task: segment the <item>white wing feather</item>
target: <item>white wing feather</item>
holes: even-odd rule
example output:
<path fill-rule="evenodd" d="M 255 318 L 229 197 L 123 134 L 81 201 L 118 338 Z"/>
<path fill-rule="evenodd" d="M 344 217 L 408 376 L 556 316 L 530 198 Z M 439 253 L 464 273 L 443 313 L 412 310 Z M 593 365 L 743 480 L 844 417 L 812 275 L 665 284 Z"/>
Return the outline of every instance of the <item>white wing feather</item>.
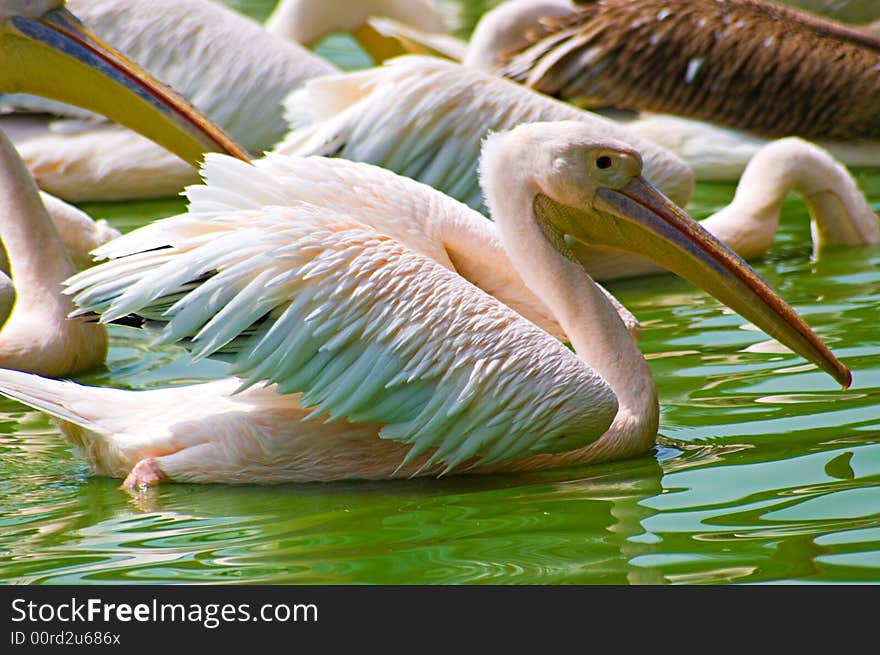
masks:
<path fill-rule="evenodd" d="M 694 175 L 683 160 L 613 121 L 549 98 L 506 80 L 450 62 L 429 57 L 405 56 L 390 61 L 382 67 L 344 75 L 334 75 L 313 79 L 285 99 L 291 131 L 276 148 L 276 153 L 337 156 L 351 160 L 373 163 L 425 183 L 485 212 L 476 172 L 482 139 L 491 131 L 509 129 L 520 123 L 553 120 L 577 120 L 595 125 L 598 134 L 616 138 L 636 148 L 643 155 L 646 177 L 679 205 L 685 205 L 693 189 Z"/>
<path fill-rule="evenodd" d="M 270 155 L 249 165 L 222 155 L 208 154 L 202 172 L 206 184 L 187 187 L 190 214 L 212 216 L 215 221 L 228 221 L 230 216 L 240 216 L 239 211 L 267 206 L 288 206 L 306 202 L 357 217 L 359 221 L 398 240 L 409 248 L 460 274 L 471 283 L 493 296 L 557 338 L 564 339 L 565 335 L 543 302 L 526 287 L 510 261 L 498 237 L 494 224 L 463 204 L 425 185 L 375 166 L 338 159 Z M 175 217 L 168 233 L 165 221 L 158 221 L 96 250 L 96 257 L 113 259 L 148 250 L 172 245 L 182 227 Z M 634 339 L 639 340 L 640 328 L 635 317 L 606 292 Z"/>

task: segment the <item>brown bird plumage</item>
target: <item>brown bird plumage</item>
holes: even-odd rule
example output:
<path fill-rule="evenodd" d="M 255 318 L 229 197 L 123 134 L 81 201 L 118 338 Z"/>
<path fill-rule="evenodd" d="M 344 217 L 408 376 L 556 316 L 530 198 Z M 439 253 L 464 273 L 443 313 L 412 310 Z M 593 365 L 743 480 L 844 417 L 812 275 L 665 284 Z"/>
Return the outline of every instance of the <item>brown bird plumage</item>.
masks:
<path fill-rule="evenodd" d="M 532 45 L 509 56 L 499 72 L 545 93 L 586 106 L 605 106 L 682 115 L 748 131 L 766 137 L 796 135 L 810 139 L 848 140 L 880 138 L 880 40 L 866 32 L 798 10 L 761 0 L 594 0 L 567 17 L 545 20 Z"/>

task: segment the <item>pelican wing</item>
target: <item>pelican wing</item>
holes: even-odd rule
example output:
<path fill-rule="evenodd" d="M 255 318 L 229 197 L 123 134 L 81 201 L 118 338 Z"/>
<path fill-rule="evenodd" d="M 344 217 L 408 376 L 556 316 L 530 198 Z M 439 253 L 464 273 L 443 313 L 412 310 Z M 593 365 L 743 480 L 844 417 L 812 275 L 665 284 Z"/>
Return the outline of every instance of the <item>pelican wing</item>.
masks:
<path fill-rule="evenodd" d="M 597 134 L 621 140 L 639 150 L 645 162 L 645 176 L 678 204 L 686 204 L 693 187 L 693 174 L 683 160 L 613 121 L 577 109 L 497 77 L 450 62 L 431 57 L 407 56 L 388 61 L 384 66 L 367 71 L 316 78 L 286 98 L 287 118 L 292 130 L 275 151 L 286 154 L 324 155 L 371 163 L 425 183 L 486 213 L 477 179 L 477 167 L 482 139 L 490 132 L 508 129 L 521 123 L 554 120 L 578 120 L 595 126 Z"/>
<path fill-rule="evenodd" d="M 691 117 L 769 137 L 796 135 L 812 139 L 848 140 L 880 137 L 877 106 L 880 101 L 880 40 L 856 29 L 772 2 L 695 0 L 670 4 L 667 0 L 613 0 L 585 4 L 567 17 L 548 21 L 555 25 L 551 33 L 517 53 L 513 53 L 498 72 L 541 92 L 587 107 L 615 107 Z"/>
<path fill-rule="evenodd" d="M 108 322 L 134 313 L 159 325 L 161 343 L 185 341 L 197 358 L 223 353 L 231 362 L 231 372 L 245 379 L 244 385 L 276 383 L 280 393 L 302 393 L 302 405 L 313 409 L 310 417 L 381 425 L 379 436 L 413 445 L 404 463 L 426 454 L 425 467 L 442 466 L 447 470 L 472 462 L 498 462 L 538 453 L 567 451 L 592 442 L 604 433 L 616 413 L 616 398 L 602 378 L 551 336 L 433 260 L 410 250 L 397 240 L 346 215 L 304 202 L 293 206 L 271 205 L 234 212 L 205 210 L 161 221 L 163 239 L 154 225 L 148 227 L 143 250 L 103 263 L 71 279 L 69 290 L 83 310 L 98 312 Z M 218 188 L 217 204 L 226 204 Z"/>
<path fill-rule="evenodd" d="M 432 259 L 496 298 L 557 338 L 565 339 L 564 333 L 541 299 L 527 288 L 510 261 L 493 224 L 465 205 L 428 186 L 376 166 L 339 159 L 270 155 L 249 165 L 225 156 L 208 154 L 202 172 L 207 184 L 190 186 L 186 191 L 191 213 L 240 215 L 240 211 L 268 205 L 291 206 L 303 201 L 349 215 L 357 215 L 359 221 L 398 240 L 410 249 Z M 170 238 L 163 222 L 159 221 L 97 251 L 97 257 L 117 258 L 148 249 L 166 247 Z M 637 319 L 603 288 L 634 338 L 638 341 L 640 329 Z"/>

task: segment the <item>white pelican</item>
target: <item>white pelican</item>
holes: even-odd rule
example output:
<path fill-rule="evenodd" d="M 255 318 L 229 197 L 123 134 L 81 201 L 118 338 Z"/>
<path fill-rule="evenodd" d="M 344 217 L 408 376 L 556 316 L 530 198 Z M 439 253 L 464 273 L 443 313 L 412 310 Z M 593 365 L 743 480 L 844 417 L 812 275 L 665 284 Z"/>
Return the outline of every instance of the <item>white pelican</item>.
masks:
<path fill-rule="evenodd" d="M 236 176 L 244 175 L 250 191 L 225 200 L 228 208 L 247 209 L 257 198 L 265 205 L 295 205 L 304 201 L 342 214 L 355 215 L 371 227 L 398 240 L 407 247 L 458 274 L 467 281 L 508 306 L 555 337 L 565 340 L 565 334 L 543 301 L 526 287 L 500 242 L 495 224 L 474 210 L 426 185 L 383 169 L 343 160 L 318 157 L 289 157 L 270 153 L 266 158 L 252 163 L 260 172 L 251 172 L 249 168 L 234 172 Z M 160 220 L 139 229 L 132 236 L 118 239 L 113 246 L 94 252 L 97 258 L 115 257 L 128 249 L 145 250 L 148 242 L 158 249 L 167 245 L 167 226 L 175 229 L 181 218 Z M 191 213 L 210 212 L 217 188 L 229 175 L 230 163 L 210 163 L 203 171 L 209 182 L 209 187 L 193 186 L 186 190 Z M 636 318 L 611 295 L 607 294 L 635 342 L 640 339 L 640 327 Z M 104 286 L 108 265 L 93 275 L 79 278 L 79 284 Z M 132 279 L 110 271 L 112 283 L 130 284 Z M 358 194 L 350 190 L 381 189 L 382 193 Z"/>
<path fill-rule="evenodd" d="M 103 40 L 121 51 L 194 104 L 248 150 L 257 153 L 272 146 L 286 132 L 281 101 L 286 94 L 311 77 L 334 72 L 337 68 L 288 39 L 268 33 L 261 25 L 221 5 L 205 0 L 157 0 L 143 3 L 130 0 L 70 0 L 69 7 Z M 105 200 L 176 195 L 187 184 L 199 180 L 193 157 L 181 159 L 155 143 L 119 125 L 104 121 L 30 119 L 26 123 L 17 115 L 11 128 L 0 120 L 42 188 L 70 201 Z M 128 126 L 127 115 L 117 119 Z"/>
<path fill-rule="evenodd" d="M 531 469 L 620 458 L 644 452 L 654 443 L 659 413 L 656 388 L 649 369 L 618 316 L 568 248 L 577 241 L 625 249 L 662 261 L 848 386 L 851 375 L 801 319 L 750 268 L 642 179 L 639 154 L 617 140 L 597 139 L 590 127 L 578 122 L 528 124 L 486 140 L 480 177 L 504 247 L 528 287 L 545 302 L 578 354 L 442 265 L 368 224 L 375 212 L 343 213 L 304 201 L 285 205 L 270 159 L 251 167 L 217 155 L 206 163 L 206 186 L 189 190 L 194 203 L 189 213 L 146 227 L 141 245 L 135 231 L 101 249 L 118 257 L 71 281 L 77 301 L 110 321 L 134 312 L 162 322 L 165 340 L 189 339 L 197 357 L 226 353 L 239 377 L 183 388 L 135 391 L 90 388 L 14 372 L 0 372 L 0 392 L 59 418 L 62 429 L 99 474 L 123 477 L 129 489 L 166 480 L 197 482 L 269 482 L 435 475 L 448 472 Z M 382 206 L 388 172 L 363 165 L 361 171 L 376 170 L 377 185 L 363 184 L 345 191 Z M 168 248 L 155 249 L 159 234 Z"/>
<path fill-rule="evenodd" d="M 509 128 L 521 122 L 555 119 L 579 119 L 601 133 L 612 134 L 638 147 L 639 143 L 613 122 L 542 96 L 492 75 L 433 58 L 409 56 L 393 60 L 380 68 L 310 81 L 287 100 L 294 129 L 275 150 L 281 153 L 305 155 L 331 155 L 372 163 L 422 181 L 478 208 L 482 202 L 476 171 L 480 140 L 491 130 Z M 778 226 L 781 201 L 791 189 L 797 190 L 810 201 L 819 193 L 833 194 L 842 199 L 841 206 L 814 203 L 812 218 L 821 226 L 822 245 L 876 243 L 878 221 L 849 173 L 822 150 L 795 138 L 760 148 L 739 186 L 737 200 L 726 210 L 711 218 L 705 226 L 744 257 L 756 257 L 769 247 Z M 692 189 L 692 178 L 680 161 L 653 147 L 645 157 L 646 177 L 679 204 L 686 205 Z M 596 279 L 605 280 L 660 270 L 642 259 L 615 254 L 590 257 L 589 271 Z M 396 121 L 382 121 L 389 105 L 396 108 Z M 839 237 L 829 225 L 845 231 L 847 225 L 858 226 Z"/>
<path fill-rule="evenodd" d="M 63 281 L 75 272 L 75 268 L 31 177 L 10 141 L 0 131 L 0 240 L 6 253 L 9 277 L 4 280 L 2 327 L 0 331 L 0 367 L 31 371 L 50 376 L 66 376 L 83 372 L 102 364 L 108 347 L 105 326 L 66 317 L 75 309 L 71 299 L 61 294 Z M 82 230 L 72 230 L 74 236 L 82 235 Z M 75 222 L 83 218 L 71 212 Z M 74 208 L 61 207 L 61 211 Z"/>

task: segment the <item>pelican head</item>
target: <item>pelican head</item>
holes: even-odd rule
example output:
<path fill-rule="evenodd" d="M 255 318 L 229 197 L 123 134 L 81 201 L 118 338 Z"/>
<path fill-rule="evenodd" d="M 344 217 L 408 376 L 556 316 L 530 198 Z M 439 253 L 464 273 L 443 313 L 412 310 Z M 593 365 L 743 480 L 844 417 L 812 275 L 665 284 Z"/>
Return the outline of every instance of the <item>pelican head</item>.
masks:
<path fill-rule="evenodd" d="M 65 9 L 64 0 L 0 0 L 0 90 L 5 92 L 34 94 L 76 105 L 97 112 L 142 134 L 191 163 L 198 163 L 205 151 L 219 151 L 247 160 L 247 154 L 219 129 L 178 95 L 152 78 L 135 64 L 91 34 L 79 20 Z"/>
<path fill-rule="evenodd" d="M 499 185 L 499 174 L 511 173 L 520 179 L 506 180 L 508 189 L 511 185 L 526 187 L 532 206 L 527 215 L 537 223 L 549 242 L 566 257 L 583 265 L 577 245 L 637 254 L 676 274 L 709 293 L 787 347 L 821 367 L 845 388 L 851 384 L 851 372 L 841 364 L 808 325 L 737 255 L 709 233 L 641 176 L 642 160 L 637 152 L 623 143 L 595 136 L 595 131 L 579 122 L 523 124 L 507 134 L 490 136 L 484 146 L 481 173 L 485 189 Z M 501 218 L 518 212 L 497 211 L 499 229 L 506 247 L 518 239 L 517 228 L 503 225 Z M 494 145 L 504 139 L 503 149 Z M 488 197 L 494 217 L 496 208 Z"/>
<path fill-rule="evenodd" d="M 441 17 L 429 0 L 281 0 L 267 21 L 266 26 L 269 31 L 291 39 L 311 48 L 331 33 L 344 32 L 352 34 L 376 62 L 398 54 L 403 54 L 404 50 L 394 45 L 391 39 L 384 37 L 369 24 L 369 18 L 389 18 L 427 33 L 445 33 L 447 29 Z"/>

